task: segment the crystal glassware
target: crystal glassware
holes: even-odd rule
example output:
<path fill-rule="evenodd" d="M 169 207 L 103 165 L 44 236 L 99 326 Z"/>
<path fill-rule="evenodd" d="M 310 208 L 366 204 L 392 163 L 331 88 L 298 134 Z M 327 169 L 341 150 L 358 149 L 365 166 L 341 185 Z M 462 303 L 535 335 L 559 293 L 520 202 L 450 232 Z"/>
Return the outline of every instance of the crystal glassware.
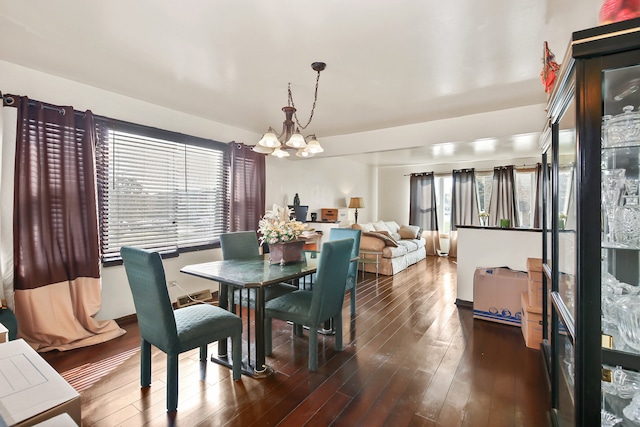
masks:
<path fill-rule="evenodd" d="M 616 208 L 614 216 L 614 241 L 619 244 L 623 245 L 630 248 L 635 248 L 640 247 L 640 207 L 637 196 L 624 196 L 622 205 Z"/>
<path fill-rule="evenodd" d="M 614 242 L 614 235 L 613 231 L 616 209 L 617 208 L 625 181 L 626 169 L 606 169 L 601 171 L 602 187 L 602 201 L 607 219 L 607 242 Z"/>
<path fill-rule="evenodd" d="M 633 145 L 640 143 L 640 111 L 634 111 L 633 105 L 628 105 L 623 108 L 623 113 L 613 116 L 604 116 L 602 123 L 602 143 L 604 148 L 613 147 L 617 147 Z"/>
<path fill-rule="evenodd" d="M 625 343 L 630 347 L 637 351 L 640 351 L 640 298 L 636 295 L 627 295 L 619 298 L 616 302 L 617 324 L 620 335 Z"/>
<path fill-rule="evenodd" d="M 612 427 L 619 423 L 623 420 L 622 418 L 618 417 L 611 413 L 603 409 L 601 411 L 601 426 L 604 427 Z"/>
<path fill-rule="evenodd" d="M 625 417 L 636 424 L 640 423 L 640 394 L 636 393 L 633 397 L 630 403 L 623 409 L 623 413 Z"/>

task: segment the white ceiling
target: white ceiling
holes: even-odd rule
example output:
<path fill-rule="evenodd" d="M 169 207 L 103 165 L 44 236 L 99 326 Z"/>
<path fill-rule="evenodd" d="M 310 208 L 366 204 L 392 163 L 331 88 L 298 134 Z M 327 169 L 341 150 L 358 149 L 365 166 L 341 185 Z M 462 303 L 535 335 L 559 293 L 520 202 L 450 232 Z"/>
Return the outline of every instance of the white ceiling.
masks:
<path fill-rule="evenodd" d="M 561 62 L 572 31 L 596 25 L 600 0 L 450 0 L 446 1 L 424 0 L 284 0 L 272 1 L 230 0 L 56 0 L 0 0 L 0 59 L 23 66 L 261 134 L 271 125 L 279 129 L 284 118 L 281 108 L 287 103 L 287 82 L 291 84 L 300 122 L 307 123 L 313 96 L 315 73 L 309 65 L 316 60 L 328 63 L 321 75 L 317 108 L 307 133 L 315 133 L 321 138 L 434 121 L 544 103 L 546 99 L 539 76 L 542 65 L 542 44 L 546 39 Z M 392 164 L 421 161 L 422 156 L 433 156 L 437 148 L 424 146 L 353 157 L 371 164 Z M 465 157 L 479 156 L 473 138 L 451 141 Z M 514 136 L 497 136 L 493 145 L 502 149 L 514 149 Z M 342 156 L 363 151 L 343 149 Z"/>

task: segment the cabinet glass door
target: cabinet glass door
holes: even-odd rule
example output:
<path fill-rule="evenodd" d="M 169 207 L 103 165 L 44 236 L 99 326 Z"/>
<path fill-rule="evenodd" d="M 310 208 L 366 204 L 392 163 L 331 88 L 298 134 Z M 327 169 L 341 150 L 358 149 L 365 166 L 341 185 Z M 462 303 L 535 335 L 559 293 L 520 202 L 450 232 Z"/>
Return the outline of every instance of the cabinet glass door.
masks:
<path fill-rule="evenodd" d="M 601 203 L 602 207 L 601 252 L 601 317 L 604 348 L 613 349 L 615 352 L 603 352 L 603 408 L 610 417 L 618 417 L 624 422 L 620 425 L 640 425 L 640 381 L 638 357 L 640 353 L 640 278 L 639 269 L 640 239 L 640 194 L 639 190 L 640 142 L 640 65 L 604 70 L 602 74 L 603 109 L 601 143 Z"/>
<path fill-rule="evenodd" d="M 553 194 L 551 218 L 553 255 L 552 262 L 552 279 L 551 300 L 553 313 L 552 320 L 552 338 L 555 351 L 553 352 L 554 378 L 556 394 L 554 398 L 557 418 L 562 425 L 573 425 L 575 409 L 574 401 L 575 387 L 574 374 L 575 344 L 576 292 L 575 274 L 577 262 L 576 245 L 576 235 L 575 170 L 577 151 L 575 98 L 571 96 L 567 102 L 566 108 L 556 126 L 556 135 L 554 139 L 554 163 L 552 179 Z"/>

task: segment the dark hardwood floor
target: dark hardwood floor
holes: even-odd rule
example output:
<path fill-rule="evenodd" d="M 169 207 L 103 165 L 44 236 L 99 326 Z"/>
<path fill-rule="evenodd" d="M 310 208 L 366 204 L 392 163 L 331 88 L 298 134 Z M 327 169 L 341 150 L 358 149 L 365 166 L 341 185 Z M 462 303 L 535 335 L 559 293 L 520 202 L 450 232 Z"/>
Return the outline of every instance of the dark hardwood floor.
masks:
<path fill-rule="evenodd" d="M 176 413 L 167 414 L 165 410 L 165 355 L 157 350 L 153 352 L 153 382 L 151 388 L 141 389 L 139 385 L 139 353 L 134 355 L 93 386 L 81 393 L 83 426 L 140 426 L 144 425 L 215 426 L 220 425 L 255 426 L 275 425 L 288 426 L 462 426 L 466 427 L 545 426 L 549 400 L 539 351 L 526 348 L 519 328 L 472 319 L 472 310 L 455 307 L 456 265 L 447 258 L 430 257 L 393 277 L 368 275 L 358 284 L 357 315 L 350 323 L 348 294 L 343 309 L 345 351 L 335 352 L 333 336 L 319 336 L 319 371 L 313 374 L 307 370 L 307 331 L 302 338 L 293 335 L 291 325 L 274 320 L 273 356 L 266 360 L 276 372 L 267 379 L 254 379 L 244 376 L 238 383 L 232 380 L 228 369 L 209 362 L 199 363 L 197 350 L 183 354 L 179 363 L 179 405 Z M 53 352 L 42 354 L 59 372 L 100 360 L 139 346 L 137 323 L 122 325 L 129 333 L 108 343 L 62 353 Z M 208 352 L 217 351 L 213 343 Z"/>

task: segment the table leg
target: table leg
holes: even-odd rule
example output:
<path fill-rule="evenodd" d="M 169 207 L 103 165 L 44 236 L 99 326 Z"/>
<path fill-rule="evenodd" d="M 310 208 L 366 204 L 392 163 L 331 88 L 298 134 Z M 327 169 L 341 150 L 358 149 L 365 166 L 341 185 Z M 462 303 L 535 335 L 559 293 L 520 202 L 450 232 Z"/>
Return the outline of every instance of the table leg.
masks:
<path fill-rule="evenodd" d="M 264 323 L 265 315 L 264 311 L 265 303 L 264 288 L 260 286 L 256 288 L 255 321 L 256 356 L 255 365 L 255 376 L 265 376 L 271 373 L 269 368 L 265 363 L 265 336 Z"/>
<path fill-rule="evenodd" d="M 218 301 L 219 307 L 224 309 L 228 309 L 228 285 L 223 283 L 219 283 L 219 297 Z M 218 341 L 218 357 L 227 357 L 227 339 L 225 339 Z"/>

